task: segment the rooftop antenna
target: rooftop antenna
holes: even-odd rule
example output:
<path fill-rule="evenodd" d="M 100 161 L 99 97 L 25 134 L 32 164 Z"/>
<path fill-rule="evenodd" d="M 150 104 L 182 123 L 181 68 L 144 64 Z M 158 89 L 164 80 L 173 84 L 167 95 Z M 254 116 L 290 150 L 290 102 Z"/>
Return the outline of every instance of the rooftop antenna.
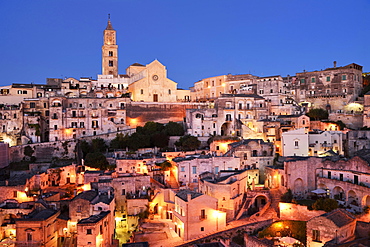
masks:
<path fill-rule="evenodd" d="M 108 20 L 110 20 L 110 14 L 108 14 Z"/>

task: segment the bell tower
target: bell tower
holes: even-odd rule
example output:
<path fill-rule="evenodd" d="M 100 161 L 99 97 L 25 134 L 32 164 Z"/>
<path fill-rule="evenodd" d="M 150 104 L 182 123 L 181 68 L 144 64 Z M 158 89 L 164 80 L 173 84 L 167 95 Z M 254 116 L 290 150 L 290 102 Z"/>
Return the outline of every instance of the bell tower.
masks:
<path fill-rule="evenodd" d="M 104 31 L 103 40 L 104 38 L 102 49 L 102 75 L 113 75 L 114 77 L 118 77 L 118 45 L 116 45 L 116 32 L 113 28 L 110 19 L 110 13 L 108 16 L 108 23 L 106 28 Z"/>

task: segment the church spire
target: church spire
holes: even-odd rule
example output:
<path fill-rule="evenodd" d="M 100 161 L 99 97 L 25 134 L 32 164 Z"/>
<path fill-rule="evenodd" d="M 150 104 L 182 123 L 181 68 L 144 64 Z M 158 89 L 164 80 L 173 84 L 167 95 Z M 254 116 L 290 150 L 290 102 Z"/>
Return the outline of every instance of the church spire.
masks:
<path fill-rule="evenodd" d="M 108 23 L 106 29 L 107 30 L 114 30 L 111 23 L 110 18 L 110 14 L 108 14 Z"/>

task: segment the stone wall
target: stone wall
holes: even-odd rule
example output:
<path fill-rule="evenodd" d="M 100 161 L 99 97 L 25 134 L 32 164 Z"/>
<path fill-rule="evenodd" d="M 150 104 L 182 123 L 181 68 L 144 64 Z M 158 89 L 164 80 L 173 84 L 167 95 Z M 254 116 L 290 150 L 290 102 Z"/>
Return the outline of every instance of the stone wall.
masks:
<path fill-rule="evenodd" d="M 71 139 L 70 141 L 60 141 L 40 143 L 30 144 L 18 146 L 14 146 L 9 148 L 10 156 L 10 162 L 19 162 L 23 160 L 30 160 L 29 156 L 24 155 L 24 151 L 27 146 L 31 147 L 34 152 L 33 152 L 32 156 L 35 156 L 37 162 L 51 162 L 52 158 L 56 157 L 60 159 L 74 159 L 75 155 L 76 141 Z"/>
<path fill-rule="evenodd" d="M 280 219 L 283 220 L 290 220 L 307 221 L 314 217 L 321 215 L 325 213 L 325 211 L 317 210 L 308 210 L 306 206 L 290 203 L 284 203 L 280 202 L 279 204 L 280 214 Z"/>
<path fill-rule="evenodd" d="M 127 125 L 130 125 L 132 127 L 141 126 L 145 125 L 146 122 L 150 121 L 162 123 L 167 123 L 170 121 L 177 122 L 184 121 L 186 114 L 186 109 L 190 109 L 197 108 L 199 104 L 193 103 L 181 103 L 183 104 L 175 103 L 160 103 L 156 102 L 152 103 L 145 103 L 133 102 L 127 105 L 126 111 L 127 121 Z"/>

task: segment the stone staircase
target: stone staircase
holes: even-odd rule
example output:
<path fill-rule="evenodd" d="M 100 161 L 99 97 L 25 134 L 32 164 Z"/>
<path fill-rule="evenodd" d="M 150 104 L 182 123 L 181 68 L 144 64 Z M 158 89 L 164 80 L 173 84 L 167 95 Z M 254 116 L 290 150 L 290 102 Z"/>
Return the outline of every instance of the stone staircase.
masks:
<path fill-rule="evenodd" d="M 168 186 L 173 189 L 179 189 L 180 185 L 179 187 L 179 183 L 178 183 L 176 178 L 172 171 L 171 170 L 169 180 L 166 181 L 167 186 Z"/>

